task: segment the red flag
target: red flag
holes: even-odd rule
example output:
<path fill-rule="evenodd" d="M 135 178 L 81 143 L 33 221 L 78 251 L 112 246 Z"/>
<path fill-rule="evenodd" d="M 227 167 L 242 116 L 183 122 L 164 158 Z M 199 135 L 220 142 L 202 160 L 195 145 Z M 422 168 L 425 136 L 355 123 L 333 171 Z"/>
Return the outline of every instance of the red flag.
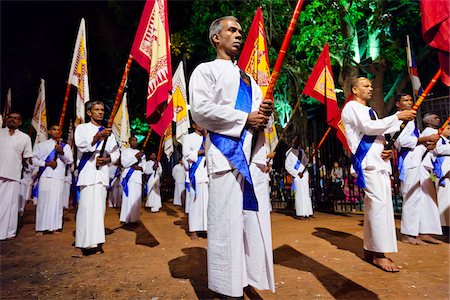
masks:
<path fill-rule="evenodd" d="M 449 41 L 450 31 L 450 6 L 448 0 L 421 0 L 420 2 L 422 19 L 422 27 L 423 37 L 426 43 L 430 46 L 438 49 L 438 54 L 440 65 L 442 71 L 441 80 L 445 85 L 450 86 L 450 45 Z"/>
<path fill-rule="evenodd" d="M 147 98 L 146 113 L 147 120 L 155 132 L 162 136 L 173 118 L 173 105 L 169 98 L 169 93 L 172 89 L 172 75 L 169 42 L 169 35 L 167 5 L 167 0 L 147 0 L 144 9 L 132 47 L 131 54 L 138 63 L 149 72 L 148 94 Z"/>
<path fill-rule="evenodd" d="M 326 106 L 327 116 L 327 121 L 328 125 L 334 127 L 337 131 L 337 136 L 344 146 L 349 149 L 345 136 L 345 130 L 341 123 L 341 113 L 338 107 L 333 76 L 330 63 L 329 48 L 328 44 L 326 44 L 323 49 L 313 70 L 307 82 L 303 91 L 303 94 L 313 97 Z"/>

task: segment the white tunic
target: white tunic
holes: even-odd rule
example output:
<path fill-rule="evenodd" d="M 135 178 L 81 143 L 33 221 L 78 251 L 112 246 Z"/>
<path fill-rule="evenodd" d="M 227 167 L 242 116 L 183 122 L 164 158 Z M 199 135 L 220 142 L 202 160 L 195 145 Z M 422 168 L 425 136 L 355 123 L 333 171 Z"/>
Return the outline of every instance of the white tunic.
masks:
<path fill-rule="evenodd" d="M 64 154 L 57 154 L 57 165 L 55 169 L 45 166 L 46 160 L 50 153 L 55 149 L 56 141 L 52 139 L 50 139 L 37 144 L 33 152 L 33 164 L 37 167 L 46 167 L 40 177 L 36 212 L 36 231 L 53 231 L 61 229 L 62 227 L 63 206 L 62 205 L 64 193 L 64 185 L 66 165 L 73 163 L 73 156 L 69 145 L 65 144 L 63 148 Z"/>
<path fill-rule="evenodd" d="M 386 252 L 397 252 L 397 245 L 395 227 L 390 179 L 391 167 L 390 161 L 384 161 L 381 157 L 385 142 L 383 135 L 392 133 L 398 131 L 401 123 L 398 119 L 396 115 L 389 116 L 382 119 L 371 120 L 369 112 L 370 108 L 356 101 L 350 101 L 344 107 L 342 111 L 342 118 L 345 127 L 347 142 L 354 155 L 364 135 L 376 135 L 376 138 L 362 162 L 362 167 L 364 174 L 367 187 L 365 189 L 364 207 L 365 211 L 364 218 L 364 249 L 371 251 L 383 253 Z"/>
<path fill-rule="evenodd" d="M 285 168 L 288 173 L 292 175 L 295 186 L 295 203 L 296 215 L 305 217 L 313 215 L 312 202 L 309 192 L 309 173 L 307 169 L 308 162 L 309 162 L 306 154 L 304 150 L 300 148 L 301 154 L 300 164 L 297 170 L 295 168 L 299 158 L 300 154 L 299 149 L 290 148 L 286 153 Z M 301 179 L 298 172 L 303 172 L 303 176 Z"/>
<path fill-rule="evenodd" d="M 198 156 L 198 152 L 203 142 L 203 136 L 202 136 L 194 132 L 184 137 L 183 143 L 183 157 L 188 163 L 190 168 L 192 168 L 193 164 L 199 161 L 199 164 L 194 174 L 196 186 L 194 187 L 192 182 L 190 182 L 190 191 L 187 191 L 187 197 L 189 197 L 189 209 L 188 207 L 189 215 L 188 222 L 189 224 L 189 232 L 200 231 L 207 231 L 207 217 L 208 195 L 208 175 L 206 165 L 206 160 L 204 156 Z"/>
<path fill-rule="evenodd" d="M 208 215 L 208 253 L 207 257 L 208 271 L 208 287 L 213 291 L 233 297 L 239 297 L 243 295 L 243 287 L 249 284 L 247 276 L 245 253 L 245 245 L 251 241 L 244 240 L 243 200 L 243 178 L 222 153 L 207 138 L 206 143 L 206 154 L 208 171 L 210 175 Z M 236 101 L 240 84 L 240 76 L 239 69 L 232 61 L 217 59 L 210 62 L 200 64 L 193 72 L 190 81 L 191 116 L 199 126 L 213 132 L 235 138 L 239 138 L 245 126 L 248 114 L 235 108 Z M 258 110 L 261 102 L 261 90 L 250 75 L 252 95 L 252 111 Z M 244 140 L 243 149 L 248 162 L 251 154 L 252 130 L 248 130 Z M 254 149 L 256 153 L 259 149 Z"/>
<path fill-rule="evenodd" d="M 186 171 L 183 165 L 184 164 L 178 164 L 173 167 L 172 172 L 172 178 L 173 176 L 175 182 L 174 195 L 173 204 L 176 205 L 181 206 L 182 204 L 185 193 L 185 189 Z"/>
<path fill-rule="evenodd" d="M 79 152 L 78 157 L 78 165 L 83 153 L 90 152 L 94 152 L 78 176 L 77 186 L 80 186 L 80 196 L 76 219 L 76 227 L 75 246 L 79 248 L 87 248 L 96 247 L 99 243 L 105 243 L 104 218 L 106 207 L 106 200 L 107 188 L 109 184 L 109 166 L 105 165 L 97 169 L 96 166 L 96 159 L 99 155 L 102 147 L 103 141 L 97 146 L 91 146 L 94 137 L 99 131 L 99 127 L 90 122 L 78 125 L 75 131 L 75 142 Z M 105 154 L 111 156 L 111 164 L 115 163 L 120 155 L 118 146 L 113 135 L 110 135 L 106 141 Z"/>
<path fill-rule="evenodd" d="M 19 208 L 19 201 L 20 183 L 22 164 L 22 159 L 32 157 L 31 141 L 28 135 L 27 135 L 16 129 L 12 135 L 9 134 L 9 129 L 6 127 L 0 129 L 0 151 L 1 155 L 0 164 L 0 195 L 2 195 L 2 201 L 0 201 L 0 240 L 15 237 L 16 233 Z"/>
<path fill-rule="evenodd" d="M 118 167 L 117 165 L 112 165 L 114 166 L 110 166 L 109 173 L 110 187 L 108 195 L 109 205 L 109 207 L 121 208 L 122 198 L 122 189 L 120 177 L 120 171 L 116 176 L 116 171 Z"/>
<path fill-rule="evenodd" d="M 444 185 L 439 184 L 439 181 L 437 181 L 438 200 L 438 205 L 440 214 L 441 226 L 450 226 L 450 139 L 445 137 L 441 136 L 441 139 L 437 143 L 436 147 L 433 154 L 437 157 L 442 156 L 444 159 L 442 165 L 442 174 L 444 178 Z M 445 144 L 443 143 L 445 139 Z"/>
<path fill-rule="evenodd" d="M 144 171 L 145 173 L 146 163 L 145 156 L 143 156 L 139 162 L 135 155 L 140 152 L 138 149 L 126 148 L 122 148 L 121 155 L 121 163 L 124 168 L 121 175 L 121 181 L 126 177 L 129 171 L 133 165 L 137 165 L 143 169 L 143 171 L 138 170 L 134 170 L 128 181 L 128 197 L 123 190 L 122 197 L 122 204 L 120 216 L 120 222 L 137 222 L 140 217 L 140 210 L 142 194 L 142 175 Z"/>
<path fill-rule="evenodd" d="M 145 206 L 150 207 L 152 212 L 158 212 L 162 206 L 161 194 L 160 189 L 160 179 L 162 172 L 162 167 L 159 162 L 156 170 L 153 169 L 155 162 L 149 159 L 146 164 L 146 174 L 150 176 L 147 182 L 147 200 Z"/>

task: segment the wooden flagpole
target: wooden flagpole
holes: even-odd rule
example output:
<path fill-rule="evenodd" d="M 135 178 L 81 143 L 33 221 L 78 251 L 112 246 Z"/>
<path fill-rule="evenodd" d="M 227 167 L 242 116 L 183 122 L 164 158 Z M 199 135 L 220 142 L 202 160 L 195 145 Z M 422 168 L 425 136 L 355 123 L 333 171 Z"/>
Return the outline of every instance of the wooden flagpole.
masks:
<path fill-rule="evenodd" d="M 426 88 L 422 93 L 412 108 L 412 110 L 417 111 L 425 98 L 426 98 L 429 93 L 434 86 L 441 75 L 442 71 L 443 70 L 439 69 L 434 76 Z M 403 122 L 400 126 L 400 130 L 394 134 L 394 136 L 389 140 L 385 146 L 385 150 L 390 150 L 393 146 L 395 142 L 398 138 L 401 133 L 404 129 L 409 121 L 403 121 Z"/>
<path fill-rule="evenodd" d="M 63 129 L 64 122 L 67 106 L 69 95 L 71 87 L 71 85 L 68 81 L 67 84 L 65 96 L 64 100 L 60 117 L 59 122 L 59 126 L 62 133 L 62 127 Z"/>
<path fill-rule="evenodd" d="M 450 115 L 438 131 L 438 134 L 441 135 L 442 133 L 449 124 L 450 120 Z"/>
<path fill-rule="evenodd" d="M 292 120 L 294 115 L 298 108 L 300 104 L 300 99 L 299 99 L 296 104 L 293 111 L 292 112 L 291 116 L 285 127 L 281 133 L 278 139 L 278 141 L 273 151 L 274 152 L 276 152 L 277 149 L 280 143 L 280 142 L 283 138 Z"/>
<path fill-rule="evenodd" d="M 144 150 L 148 142 L 152 132 L 152 129 L 151 126 L 144 141 L 143 146 L 143 148 Z"/>
<path fill-rule="evenodd" d="M 161 136 L 161 137 L 158 150 L 157 156 L 157 160 L 159 163 L 162 155 L 162 148 L 163 142 L 165 135 Z"/>
<path fill-rule="evenodd" d="M 122 78 L 115 100 L 109 121 L 107 127 L 111 128 L 114 121 L 114 118 L 117 112 L 119 105 L 120 102 L 122 98 L 124 90 L 125 82 L 128 76 L 129 71 L 133 58 L 131 54 L 130 54 L 128 58 Z M 100 153 L 100 157 L 103 157 L 106 145 L 106 142 L 104 142 Z"/>

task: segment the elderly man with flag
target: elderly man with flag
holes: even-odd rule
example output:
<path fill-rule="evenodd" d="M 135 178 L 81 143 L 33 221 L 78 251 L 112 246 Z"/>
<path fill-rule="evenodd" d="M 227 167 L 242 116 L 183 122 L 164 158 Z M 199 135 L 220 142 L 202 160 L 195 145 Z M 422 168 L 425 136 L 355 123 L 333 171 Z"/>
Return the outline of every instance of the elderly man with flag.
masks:
<path fill-rule="evenodd" d="M 258 211 L 258 205 L 249 168 L 251 154 L 257 152 L 264 142 L 256 143 L 256 147 L 252 150 L 252 137 L 255 129 L 263 129 L 267 124 L 273 109 L 272 101 L 262 101 L 262 92 L 255 80 L 236 66 L 234 60 L 241 46 L 242 38 L 242 28 L 235 17 L 227 16 L 213 21 L 209 30 L 209 38 L 216 51 L 216 60 L 198 65 L 192 74 L 190 84 L 191 109 L 193 120 L 200 126 L 208 130 L 210 134 L 206 140 L 206 157 L 209 176 L 208 233 L 208 288 L 215 292 L 232 297 L 242 297 L 244 288 L 248 285 L 245 245 L 252 243 L 251 237 L 244 238 L 244 225 L 243 210 Z M 264 140 L 264 131 L 259 131 L 256 138 Z"/>
<path fill-rule="evenodd" d="M 398 120 L 412 120 L 415 116 L 416 112 L 412 110 L 404 110 L 379 120 L 374 110 L 367 106 L 367 102 L 372 98 L 373 90 L 371 81 L 363 76 L 352 80 L 351 89 L 354 100 L 347 103 L 342 111 L 342 118 L 345 128 L 347 141 L 353 155 L 352 159 L 354 172 L 351 174 L 357 177 L 356 184 L 365 190 L 364 207 L 364 233 L 363 244 L 365 255 L 365 259 L 374 265 L 387 272 L 399 272 L 398 267 L 388 258 L 383 253 L 390 252 L 397 252 L 397 246 L 393 208 L 390 176 L 391 172 L 391 165 L 389 160 L 392 154 L 392 150 L 384 150 L 385 142 L 384 135 L 399 131 L 401 122 Z"/>
<path fill-rule="evenodd" d="M 103 253 L 101 246 L 105 241 L 104 216 L 105 218 L 107 189 L 109 185 L 109 165 L 114 163 L 118 160 L 120 155 L 118 146 L 114 137 L 111 136 L 112 128 L 103 128 L 102 123 L 104 116 L 104 104 L 100 101 L 90 101 L 86 103 L 85 109 L 87 114 L 90 118 L 90 122 L 78 125 L 75 131 L 75 142 L 78 149 L 78 179 L 76 184 L 80 191 L 76 221 L 75 247 L 80 248 L 83 255 L 76 255 L 73 257 L 80 257 L 86 254 L 97 253 Z M 106 143 L 104 156 L 100 156 L 103 143 Z"/>
<path fill-rule="evenodd" d="M 63 206 L 61 205 L 63 201 L 66 166 L 73 162 L 73 155 L 70 146 L 60 140 L 61 132 L 59 125 L 54 124 L 49 127 L 48 132 L 51 138 L 41 143 L 37 144 L 33 152 L 33 164 L 39 168 L 35 181 L 36 185 L 33 190 L 33 197 L 37 198 L 36 219 L 36 226 L 35 224 L 36 235 L 42 235 L 44 231 L 49 231 L 57 235 L 62 228 L 63 214 Z"/>

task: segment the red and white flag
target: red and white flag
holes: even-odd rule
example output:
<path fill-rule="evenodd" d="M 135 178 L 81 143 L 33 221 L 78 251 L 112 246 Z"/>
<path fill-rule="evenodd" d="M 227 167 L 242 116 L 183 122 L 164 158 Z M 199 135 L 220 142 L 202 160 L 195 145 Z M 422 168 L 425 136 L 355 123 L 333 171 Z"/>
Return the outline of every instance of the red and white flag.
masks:
<path fill-rule="evenodd" d="M 45 80 L 41 79 L 41 83 L 39 88 L 38 97 L 36 102 L 32 120 L 31 124 L 37 133 L 34 145 L 36 145 L 39 143 L 48 139 L 47 125 L 45 95 Z"/>
<path fill-rule="evenodd" d="M 169 29 L 167 7 L 167 0 L 147 0 L 144 9 L 132 47 L 131 54 L 136 62 L 149 72 L 148 94 L 147 98 L 146 111 L 147 121 L 156 133 L 162 137 L 173 118 L 173 105 L 169 96 L 172 90 L 172 74 L 169 41 Z"/>
<path fill-rule="evenodd" d="M 83 17 L 81 20 L 79 29 L 76 41 L 72 60 L 71 67 L 69 74 L 68 83 L 74 85 L 77 89 L 76 112 L 76 116 L 83 124 L 85 120 L 85 103 L 90 100 L 89 91 L 88 78 L 87 55 L 86 32 L 85 25 L 85 21 Z"/>

